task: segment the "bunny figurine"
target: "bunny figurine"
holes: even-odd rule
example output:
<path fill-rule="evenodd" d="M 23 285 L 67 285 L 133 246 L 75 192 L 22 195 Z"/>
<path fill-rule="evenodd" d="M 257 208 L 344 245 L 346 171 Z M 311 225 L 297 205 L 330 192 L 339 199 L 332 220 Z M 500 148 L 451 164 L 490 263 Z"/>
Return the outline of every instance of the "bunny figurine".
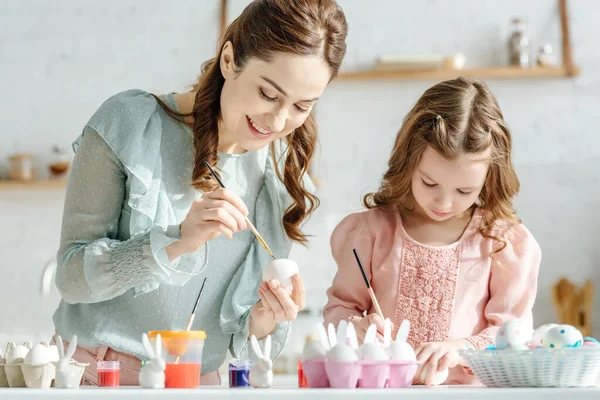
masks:
<path fill-rule="evenodd" d="M 272 386 L 273 377 L 272 366 L 273 368 L 273 363 L 270 357 L 271 349 L 271 337 L 270 335 L 265 338 L 264 350 L 262 352 L 258 342 L 254 334 L 251 337 L 251 344 L 254 352 L 259 359 L 257 363 L 252 366 L 249 376 L 249 379 L 252 386 L 256 388 L 268 388 Z"/>
<path fill-rule="evenodd" d="M 67 350 L 65 352 L 62 338 L 58 335 L 56 343 L 58 349 L 59 357 L 58 362 L 53 362 L 56 371 L 55 374 L 55 386 L 58 388 L 78 388 L 85 369 L 85 367 L 89 365 L 75 362 L 72 358 L 77 347 L 77 336 L 74 335 L 69 343 Z"/>
<path fill-rule="evenodd" d="M 166 365 L 165 361 L 162 357 L 162 340 L 160 334 L 157 334 L 155 344 L 155 349 L 153 349 L 150 340 L 145 332 L 142 337 L 143 344 L 150 360 L 150 361 L 141 368 L 139 376 L 139 385 L 144 388 L 156 389 L 165 388 L 165 373 Z"/>

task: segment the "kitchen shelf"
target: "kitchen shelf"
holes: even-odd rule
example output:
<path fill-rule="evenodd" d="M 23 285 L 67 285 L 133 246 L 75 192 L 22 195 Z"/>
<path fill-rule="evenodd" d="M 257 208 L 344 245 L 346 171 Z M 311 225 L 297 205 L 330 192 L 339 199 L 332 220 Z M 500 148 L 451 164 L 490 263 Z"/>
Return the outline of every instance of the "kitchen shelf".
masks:
<path fill-rule="evenodd" d="M 67 186 L 67 181 L 57 180 L 47 180 L 31 181 L 27 182 L 4 180 L 0 180 L 0 191 L 7 190 L 44 190 L 65 189 Z"/>
<path fill-rule="evenodd" d="M 439 80 L 440 79 L 451 79 L 461 76 L 472 78 L 499 79 L 538 78 L 565 78 L 579 75 L 580 72 L 578 68 L 571 70 L 565 67 L 541 67 L 524 69 L 516 67 L 499 67 L 495 68 L 484 68 L 459 70 L 449 69 L 423 70 L 388 70 L 378 69 L 339 73 L 337 80 L 349 81 L 356 80 L 406 80 L 429 79 Z"/>

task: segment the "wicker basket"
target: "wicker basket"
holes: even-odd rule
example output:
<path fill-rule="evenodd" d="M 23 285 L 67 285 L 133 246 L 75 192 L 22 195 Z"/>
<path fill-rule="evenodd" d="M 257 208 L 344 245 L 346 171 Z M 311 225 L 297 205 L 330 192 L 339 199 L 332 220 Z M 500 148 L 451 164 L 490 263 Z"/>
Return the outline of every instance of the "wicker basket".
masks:
<path fill-rule="evenodd" d="M 582 347 L 580 348 L 548 349 L 535 349 L 527 351 L 495 350 L 485 350 L 481 351 L 469 350 L 464 350 L 460 352 L 465 363 L 482 383 L 490 387 L 589 387 L 600 386 L 600 348 Z"/>

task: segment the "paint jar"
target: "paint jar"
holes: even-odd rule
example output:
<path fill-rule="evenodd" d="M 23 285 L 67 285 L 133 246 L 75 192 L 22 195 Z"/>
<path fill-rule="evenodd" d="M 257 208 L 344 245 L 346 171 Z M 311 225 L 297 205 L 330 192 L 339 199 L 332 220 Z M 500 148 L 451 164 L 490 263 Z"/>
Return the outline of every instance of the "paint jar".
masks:
<path fill-rule="evenodd" d="M 297 367 L 298 379 L 298 387 L 301 388 L 308 388 L 308 383 L 303 369 L 302 360 L 299 360 L 298 363 Z"/>
<path fill-rule="evenodd" d="M 165 388 L 194 388 L 199 386 L 200 382 L 201 369 L 203 348 L 206 335 L 205 331 L 149 331 L 148 336 L 154 346 L 157 334 L 161 334 L 162 344 L 162 357 L 165 361 L 166 365 L 165 376 Z"/>
<path fill-rule="evenodd" d="M 249 379 L 249 374 L 252 367 L 252 362 L 248 361 L 234 360 L 229 365 L 229 387 L 232 388 L 251 387 Z"/>
<path fill-rule="evenodd" d="M 98 386 L 103 387 L 118 387 L 120 384 L 120 365 L 119 361 L 97 361 Z"/>

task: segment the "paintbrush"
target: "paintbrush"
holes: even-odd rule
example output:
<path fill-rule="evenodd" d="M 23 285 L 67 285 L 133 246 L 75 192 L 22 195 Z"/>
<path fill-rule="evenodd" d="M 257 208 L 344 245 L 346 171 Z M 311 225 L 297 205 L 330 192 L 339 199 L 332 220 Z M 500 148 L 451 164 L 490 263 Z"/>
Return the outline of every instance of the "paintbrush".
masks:
<path fill-rule="evenodd" d="M 364 269 L 361 262 L 356 250 L 357 249 L 353 249 L 353 252 L 367 287 L 367 290 L 374 305 L 377 313 L 385 322 L 385 318 L 381 310 L 378 302 L 373 291 L 370 283 L 367 277 Z"/>
<path fill-rule="evenodd" d="M 248 217 L 249 216 L 245 216 L 245 220 L 247 223 L 250 229 L 255 236 L 268 253 L 270 254 L 273 259 L 277 259 L 265 241 L 256 229 Z M 210 172 L 217 181 L 222 188 L 225 188 L 225 186 L 214 171 L 209 164 L 205 160 L 205 165 L 209 168 Z"/>
<path fill-rule="evenodd" d="M 194 306 L 187 325 L 185 329 L 186 331 L 190 331 L 194 320 L 196 311 L 199 304 L 200 298 L 204 288 L 206 281 L 207 278 L 205 277 L 202 284 L 199 292 Z M 175 360 L 175 364 L 178 364 L 180 358 L 179 354 Z"/>

